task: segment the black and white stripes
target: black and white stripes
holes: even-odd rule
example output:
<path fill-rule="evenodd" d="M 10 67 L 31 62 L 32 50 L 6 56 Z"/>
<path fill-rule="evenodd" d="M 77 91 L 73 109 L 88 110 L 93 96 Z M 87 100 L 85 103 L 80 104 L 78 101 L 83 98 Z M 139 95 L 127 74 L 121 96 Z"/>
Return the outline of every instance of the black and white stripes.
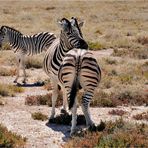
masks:
<path fill-rule="evenodd" d="M 76 120 L 77 100 L 76 96 L 79 89 L 80 88 L 82 88 L 84 91 L 83 96 L 81 102 L 82 106 L 82 110 L 85 116 L 87 125 L 90 126 L 94 126 L 94 124 L 92 120 L 91 119 L 89 111 L 89 106 L 90 102 L 92 99 L 93 98 L 95 89 L 97 88 L 101 79 L 101 71 L 97 62 L 93 55 L 90 51 L 83 49 L 73 49 L 66 54 L 60 67 L 58 75 L 59 80 L 62 84 L 64 87 L 66 91 L 69 104 L 69 108 L 72 112 L 72 121 L 71 134 L 73 134 L 75 130 L 76 124 Z"/>
<path fill-rule="evenodd" d="M 55 105 L 57 97 L 58 91 L 58 85 L 60 84 L 58 78 L 58 71 L 62 62 L 63 59 L 68 51 L 73 49 L 74 48 L 83 48 L 87 49 L 88 47 L 87 43 L 84 40 L 81 35 L 79 26 L 76 26 L 73 19 L 70 21 L 64 18 L 59 22 L 61 29 L 60 37 L 55 40 L 49 48 L 44 58 L 44 61 L 43 66 L 45 71 L 50 78 L 52 85 L 53 89 L 52 102 L 52 112 L 50 118 L 53 118 L 55 114 Z M 68 100 L 67 99 L 66 95 L 64 95 L 64 101 Z M 66 107 L 66 103 L 64 103 L 64 110 Z"/>
<path fill-rule="evenodd" d="M 12 28 L 7 26 L 2 26 L 0 29 L 0 46 L 4 40 L 5 41 L 8 42 L 14 51 L 18 53 L 17 59 L 18 63 L 17 68 L 17 76 L 14 82 L 17 82 L 17 80 L 19 76 L 19 68 L 23 67 L 22 68 L 24 73 L 24 78 L 23 82 L 25 83 L 26 79 L 25 64 L 25 60 L 24 56 L 27 55 L 32 55 L 39 54 L 43 51 L 47 50 L 47 49 L 52 43 L 56 38 L 54 34 L 52 33 L 46 32 L 42 32 L 34 35 L 28 36 L 29 35 L 24 35 L 20 32 L 15 29 Z"/>

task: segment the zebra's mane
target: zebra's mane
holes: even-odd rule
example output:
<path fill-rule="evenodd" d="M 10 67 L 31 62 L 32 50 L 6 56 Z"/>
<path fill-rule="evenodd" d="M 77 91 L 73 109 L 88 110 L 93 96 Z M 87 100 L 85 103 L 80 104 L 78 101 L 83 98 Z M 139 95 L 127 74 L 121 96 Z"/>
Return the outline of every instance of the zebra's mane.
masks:
<path fill-rule="evenodd" d="M 12 27 L 7 26 L 3 26 L 2 25 L 1 30 L 4 28 L 6 28 L 18 33 L 20 35 L 24 35 L 19 31 L 17 30 Z"/>

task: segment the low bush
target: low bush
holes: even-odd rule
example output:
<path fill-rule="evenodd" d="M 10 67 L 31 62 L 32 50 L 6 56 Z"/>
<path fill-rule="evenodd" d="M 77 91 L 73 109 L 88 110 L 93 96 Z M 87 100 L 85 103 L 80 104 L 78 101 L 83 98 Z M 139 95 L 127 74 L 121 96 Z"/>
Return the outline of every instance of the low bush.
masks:
<path fill-rule="evenodd" d="M 146 112 L 145 112 L 138 114 L 134 115 L 133 118 L 137 120 L 144 120 L 148 121 L 148 111 Z"/>
<path fill-rule="evenodd" d="M 105 123 L 105 128 L 104 130 L 99 132 L 97 130 L 96 132 L 82 131 L 82 133 L 77 136 L 71 138 L 64 146 L 65 148 L 76 147 L 85 147 L 89 148 L 96 147 L 135 147 L 147 147 L 148 143 L 147 135 L 148 125 L 141 124 L 141 125 L 127 123 L 125 122 L 121 119 L 118 120 L 114 122 L 110 121 Z"/>
<path fill-rule="evenodd" d="M 43 114 L 44 113 L 38 112 L 34 112 L 36 113 L 32 113 L 31 115 L 34 120 L 39 120 L 44 121 L 48 119 L 48 116 Z"/>
<path fill-rule="evenodd" d="M 50 92 L 49 94 L 43 95 L 31 96 L 27 96 L 25 99 L 25 105 L 31 105 L 29 106 L 34 105 L 47 105 L 51 107 L 52 105 L 52 95 Z M 63 103 L 63 98 L 61 90 L 58 95 L 57 102 L 56 103 L 56 107 L 61 106 Z"/>
<path fill-rule="evenodd" d="M 8 131 L 8 129 L 2 125 L 0 123 L 0 147 L 3 148 L 18 148 L 16 147 L 22 148 L 24 147 L 26 140 L 26 138 L 24 138 L 16 134 L 11 132 L 12 131 Z"/>
<path fill-rule="evenodd" d="M 114 109 L 108 112 L 108 113 L 112 115 L 124 116 L 122 115 L 126 114 L 126 111 L 120 110 L 118 109 L 114 110 Z"/>

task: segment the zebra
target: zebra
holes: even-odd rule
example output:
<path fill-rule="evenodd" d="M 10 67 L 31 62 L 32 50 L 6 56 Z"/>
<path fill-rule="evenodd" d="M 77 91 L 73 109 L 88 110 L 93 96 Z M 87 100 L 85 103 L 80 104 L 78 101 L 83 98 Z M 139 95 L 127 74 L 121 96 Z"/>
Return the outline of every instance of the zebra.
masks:
<path fill-rule="evenodd" d="M 83 38 L 82 35 L 80 28 L 83 26 L 83 22 L 82 22 L 78 24 L 77 20 L 74 18 L 73 18 L 69 21 L 68 19 L 64 18 L 58 22 L 58 23 L 61 29 L 60 37 L 53 41 L 53 42 L 47 51 L 44 58 L 43 64 L 43 68 L 46 73 L 50 78 L 51 83 L 53 91 L 52 92 L 52 108 L 51 112 L 50 119 L 53 119 L 55 115 L 55 105 L 57 98 L 59 87 L 60 86 L 61 88 L 63 87 L 59 85 L 60 84 L 58 78 L 58 71 L 64 57 L 66 53 L 74 48 L 82 48 L 87 49 L 88 47 L 88 45 Z M 65 94 L 63 90 L 63 111 L 66 110 L 66 103 L 67 105 L 66 99 L 67 99 Z"/>
<path fill-rule="evenodd" d="M 14 81 L 16 84 L 19 77 L 19 72 L 21 68 L 23 71 L 23 77 L 24 77 L 22 82 L 25 83 L 26 83 L 26 79 L 25 62 L 25 57 L 26 55 L 30 56 L 31 55 L 40 54 L 41 52 L 45 50 L 46 51 L 51 44 L 56 38 L 56 36 L 52 33 L 47 32 L 43 32 L 29 36 L 30 35 L 24 35 L 19 31 L 13 28 L 6 26 L 2 26 L 0 29 L 0 46 L 2 46 L 2 44 L 4 41 L 9 43 L 12 49 L 14 49 L 14 53 L 17 53 L 17 72 L 16 77 Z"/>
<path fill-rule="evenodd" d="M 92 120 L 89 111 L 89 106 L 94 94 L 95 89 L 97 88 L 101 79 L 101 71 L 99 66 L 94 56 L 89 50 L 81 49 L 73 49 L 68 52 L 65 56 L 58 72 L 58 78 L 62 85 L 64 86 L 68 100 L 69 110 L 71 110 L 72 114 L 72 122 L 71 131 L 70 135 L 72 136 L 75 132 L 76 130 L 76 126 L 77 114 L 76 116 L 77 108 L 77 100 L 76 96 L 79 89 L 82 88 L 84 91 L 82 98 L 81 106 L 86 120 L 86 125 L 91 127 L 91 128 L 95 127 L 95 125 Z"/>

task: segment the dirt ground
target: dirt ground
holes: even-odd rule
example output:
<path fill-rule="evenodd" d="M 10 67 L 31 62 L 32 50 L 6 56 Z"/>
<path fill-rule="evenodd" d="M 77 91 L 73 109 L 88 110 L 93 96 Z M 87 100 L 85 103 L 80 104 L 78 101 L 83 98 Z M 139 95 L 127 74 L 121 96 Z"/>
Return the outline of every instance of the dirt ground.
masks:
<path fill-rule="evenodd" d="M 0 106 L 0 122 L 10 130 L 22 136 L 27 138 L 26 148 L 48 148 L 53 147 L 51 148 L 61 147 L 69 138 L 69 134 L 70 126 L 57 125 L 53 124 L 45 124 L 49 121 L 43 121 L 35 120 L 31 117 L 31 113 L 37 112 L 39 111 L 49 116 L 50 115 L 51 107 L 45 106 L 29 106 L 25 105 L 25 97 L 29 95 L 40 95 L 48 93 L 48 92 L 43 86 L 37 87 L 32 87 L 32 85 L 23 88 L 26 90 L 22 93 L 18 94 L 14 97 L 7 97 L 2 99 L 4 99 L 6 104 L 4 106 Z M 121 106 L 116 107 L 118 108 L 92 108 L 90 109 L 92 116 L 92 118 L 96 124 L 99 124 L 100 120 L 104 121 L 115 120 L 121 117 L 107 113 L 113 109 L 121 109 L 128 112 L 123 116 L 124 120 L 132 122 L 142 122 L 148 124 L 148 122 L 146 121 L 137 121 L 132 118 L 133 115 L 147 111 L 148 111 L 148 107 L 140 106 L 131 106 L 127 107 Z M 29 75 L 28 79 L 28 83 L 31 84 L 35 82 L 38 78 L 38 73 L 40 73 L 44 79 L 48 78 L 42 69 L 36 69 L 32 70 L 28 69 L 27 72 Z M 111 48 L 110 50 L 105 50 L 94 52 L 94 53 L 97 57 L 100 56 L 109 56 L 112 52 Z M 13 83 L 14 77 L 6 77 L 1 76 L 0 81 L 6 84 L 11 84 Z M 60 114 L 60 112 L 61 106 L 60 108 L 56 108 L 56 114 Z M 79 106 L 78 110 L 78 114 L 82 114 L 81 108 Z"/>

